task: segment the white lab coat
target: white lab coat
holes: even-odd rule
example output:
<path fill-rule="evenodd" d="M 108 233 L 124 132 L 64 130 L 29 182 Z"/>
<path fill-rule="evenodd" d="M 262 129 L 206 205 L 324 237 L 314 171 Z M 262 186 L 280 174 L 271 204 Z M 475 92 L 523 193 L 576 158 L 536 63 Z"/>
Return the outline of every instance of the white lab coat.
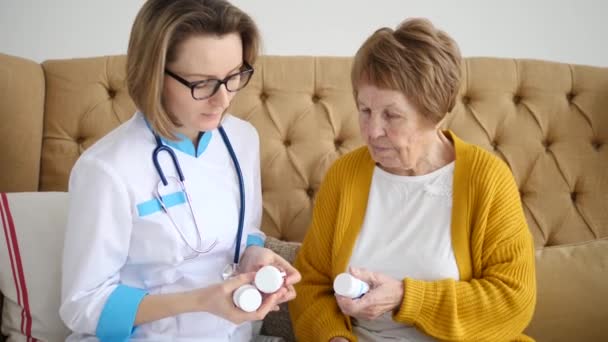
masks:
<path fill-rule="evenodd" d="M 218 131 L 212 131 L 208 146 L 198 158 L 174 148 L 185 177 L 185 182 L 201 232 L 204 246 L 208 246 L 216 237 L 219 243 L 212 251 L 190 260 L 183 259 L 192 253 L 183 241 L 166 214 L 161 211 L 151 212 L 142 211 L 141 204 L 152 200 L 160 179 L 152 162 L 152 152 L 156 145 L 155 139 L 142 114 L 137 112 L 132 118 L 103 138 L 83 154 L 73 168 L 69 183 L 70 205 L 63 263 L 62 303 L 59 316 L 74 333 L 67 341 L 98 340 L 95 336 L 102 311 L 111 295 L 119 286 L 137 289 L 152 294 L 172 293 L 205 287 L 222 281 L 221 274 L 223 267 L 232 262 L 238 225 L 239 197 L 238 179 L 233 163 Z M 201 312 L 180 315 L 141 325 L 129 336 L 132 341 L 190 340 L 195 341 L 248 341 L 251 336 L 250 323 L 238 327 L 228 321 L 208 313 Z M 259 156 L 259 140 L 256 130 L 251 124 L 227 114 L 222 124 L 232 144 L 240 164 L 244 179 L 246 210 L 241 248 L 241 255 L 244 249 L 247 235 L 259 231 L 262 210 Z M 196 232 L 187 202 L 170 207 L 171 215 L 193 246 L 197 244 Z M 178 176 L 167 154 L 163 152 L 159 157 L 165 176 Z"/>

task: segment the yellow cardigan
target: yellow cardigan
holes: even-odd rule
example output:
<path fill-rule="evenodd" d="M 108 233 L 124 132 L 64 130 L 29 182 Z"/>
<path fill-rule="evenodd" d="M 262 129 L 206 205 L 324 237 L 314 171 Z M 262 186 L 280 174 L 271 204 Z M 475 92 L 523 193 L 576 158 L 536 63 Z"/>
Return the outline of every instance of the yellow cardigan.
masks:
<path fill-rule="evenodd" d="M 446 136 L 454 143 L 456 159 L 454 172 L 452 221 L 451 225 L 452 243 L 461 281 L 450 279 L 426 281 L 404 278 L 404 297 L 400 306 L 393 314 L 394 321 L 410 324 L 439 340 L 464 341 L 531 341 L 522 332 L 531 320 L 536 300 L 535 258 L 533 241 L 522 210 L 517 186 L 507 165 L 480 147 L 463 142 L 451 132 L 445 131 Z M 328 341 L 334 336 L 343 336 L 352 341 L 356 341 L 349 318 L 341 313 L 335 299 L 332 284 L 336 275 L 345 271 L 363 222 L 375 163 L 364 146 L 340 158 L 329 170 L 317 195 L 312 222 L 294 265 L 302 273 L 302 281 L 296 285 L 297 298 L 290 303 L 289 308 L 297 340 L 304 342 Z"/>

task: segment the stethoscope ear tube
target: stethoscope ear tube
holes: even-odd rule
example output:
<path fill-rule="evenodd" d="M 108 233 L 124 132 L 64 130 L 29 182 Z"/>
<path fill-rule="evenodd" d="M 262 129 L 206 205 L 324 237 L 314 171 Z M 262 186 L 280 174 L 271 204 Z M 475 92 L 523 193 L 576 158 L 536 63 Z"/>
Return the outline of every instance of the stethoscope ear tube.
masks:
<path fill-rule="evenodd" d="M 240 202 L 238 226 L 236 240 L 235 250 L 233 259 L 234 265 L 238 264 L 240 256 L 240 250 L 243 231 L 245 211 L 245 197 L 244 180 L 238 159 L 223 127 L 219 125 L 218 130 L 233 162 L 237 175 L 239 186 Z M 160 165 L 158 158 L 159 153 L 164 151 L 168 153 L 171 158 L 176 171 L 178 175 L 181 186 L 187 201 L 200 239 L 201 233 L 198 227 L 189 196 L 185 188 L 184 183 L 185 178 L 175 153 L 171 148 L 164 145 L 159 135 L 154 134 L 157 145 L 152 154 L 153 163 L 164 187 L 168 185 L 168 181 Z M 208 249 L 200 250 L 191 246 L 182 232 L 176 224 L 165 205 L 162 197 L 157 188 L 157 199 L 160 203 L 163 210 L 167 214 L 181 237 L 189 248 L 195 252 L 201 254 L 209 252 L 217 244 L 216 240 Z"/>
<path fill-rule="evenodd" d="M 236 171 L 239 184 L 240 200 L 240 205 L 238 227 L 236 241 L 235 251 L 233 260 L 234 264 L 238 264 L 240 256 L 240 250 L 243 230 L 245 211 L 245 197 L 244 182 L 243 177 L 238 159 L 234 151 L 226 133 L 223 127 L 221 125 L 218 129 L 227 148 L 233 162 Z"/>
<path fill-rule="evenodd" d="M 167 152 L 172 160 L 180 181 L 184 183 L 184 176 L 178 161 L 177 162 L 177 157 L 172 149 L 168 147 L 163 144 L 160 137 L 156 133 L 155 138 L 158 146 L 154 149 L 152 157 L 154 165 L 161 180 L 164 186 L 168 186 L 168 182 L 160 165 L 158 158 L 158 154 L 163 151 Z"/>

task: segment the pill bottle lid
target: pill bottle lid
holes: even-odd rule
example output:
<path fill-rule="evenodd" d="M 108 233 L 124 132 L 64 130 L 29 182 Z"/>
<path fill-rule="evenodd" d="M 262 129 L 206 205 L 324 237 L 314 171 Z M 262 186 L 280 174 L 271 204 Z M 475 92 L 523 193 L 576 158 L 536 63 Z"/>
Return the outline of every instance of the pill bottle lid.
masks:
<path fill-rule="evenodd" d="M 347 273 L 340 273 L 335 279 L 333 284 L 335 293 L 342 296 L 351 297 L 355 296 L 360 295 L 361 284 L 359 280 L 355 278 L 351 275 Z"/>
<path fill-rule="evenodd" d="M 285 273 L 280 271 L 279 269 L 271 265 L 267 265 L 258 270 L 256 274 L 254 282 L 256 287 L 261 291 L 268 294 L 276 292 L 280 289 L 284 282 Z"/>
<path fill-rule="evenodd" d="M 246 312 L 253 312 L 257 310 L 261 305 L 262 301 L 262 297 L 259 291 L 252 285 L 244 285 L 237 289 L 233 295 L 233 299 L 236 305 L 241 309 Z"/>

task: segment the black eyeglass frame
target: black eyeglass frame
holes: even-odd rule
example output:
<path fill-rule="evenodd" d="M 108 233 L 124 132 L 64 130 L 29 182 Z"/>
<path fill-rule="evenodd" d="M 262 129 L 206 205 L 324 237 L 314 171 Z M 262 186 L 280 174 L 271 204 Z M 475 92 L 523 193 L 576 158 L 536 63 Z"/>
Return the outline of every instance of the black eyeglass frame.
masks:
<path fill-rule="evenodd" d="M 214 78 L 207 79 L 193 82 L 188 81 L 168 69 L 165 69 L 165 73 L 179 82 L 190 89 L 192 98 L 196 100 L 204 100 L 209 98 L 215 95 L 219 89 L 223 84 L 228 92 L 237 92 L 242 89 L 248 84 L 252 77 L 254 72 L 254 68 L 245 61 L 242 68 L 245 69 L 235 73 L 227 76 L 222 80 Z M 200 85 L 210 82 L 217 82 L 211 94 L 205 97 L 197 98 L 194 94 L 195 88 Z M 228 86 L 228 81 L 233 78 L 240 75 L 240 78 L 244 76 L 248 77 L 245 83 L 241 85 L 236 89 L 230 89 Z"/>

